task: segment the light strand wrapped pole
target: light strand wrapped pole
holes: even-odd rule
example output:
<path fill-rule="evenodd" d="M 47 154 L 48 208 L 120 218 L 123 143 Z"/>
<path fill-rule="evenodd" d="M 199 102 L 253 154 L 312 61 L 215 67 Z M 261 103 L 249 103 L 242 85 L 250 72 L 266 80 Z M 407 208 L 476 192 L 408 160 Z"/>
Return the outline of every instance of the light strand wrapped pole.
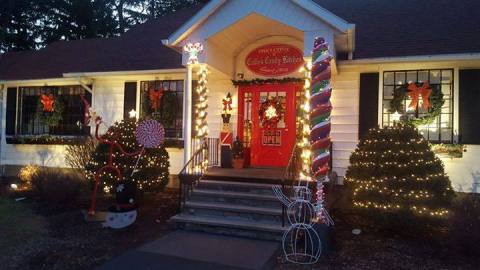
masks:
<path fill-rule="evenodd" d="M 331 125 L 331 116 L 332 106 L 330 100 L 332 92 L 332 88 L 330 84 L 331 72 L 331 68 L 330 64 L 331 58 L 328 48 L 328 43 L 322 38 L 316 38 L 314 44 L 312 55 L 311 86 L 311 94 L 310 101 L 311 109 L 310 118 L 311 130 L 310 137 L 312 156 L 312 176 L 317 181 L 316 204 L 318 220 L 328 225 L 333 223 L 324 207 L 324 187 L 323 183 L 328 180 L 331 141 L 330 137 Z"/>
<path fill-rule="evenodd" d="M 195 106 L 195 113 L 196 117 L 195 122 L 195 127 L 197 147 L 203 147 L 203 144 L 206 143 L 208 136 L 207 112 L 208 104 L 208 93 L 209 91 L 207 85 L 208 81 L 207 80 L 208 69 L 205 65 L 201 65 L 199 70 L 197 74 L 199 76 L 198 85 L 196 89 L 197 94 L 198 98 L 197 102 Z M 203 155 L 205 156 L 199 169 L 203 171 L 208 167 L 208 153 L 205 148 Z"/>
<path fill-rule="evenodd" d="M 301 137 L 298 143 L 298 145 L 302 152 L 301 151 L 302 166 L 299 173 L 299 186 L 303 183 L 308 184 L 309 181 L 311 181 L 311 156 L 310 133 L 310 121 L 309 117 L 311 105 L 310 107 L 311 68 L 312 66 L 311 60 L 307 60 L 303 68 L 304 75 L 305 81 L 304 80 L 303 97 L 301 111 L 299 118 L 301 133 Z"/>

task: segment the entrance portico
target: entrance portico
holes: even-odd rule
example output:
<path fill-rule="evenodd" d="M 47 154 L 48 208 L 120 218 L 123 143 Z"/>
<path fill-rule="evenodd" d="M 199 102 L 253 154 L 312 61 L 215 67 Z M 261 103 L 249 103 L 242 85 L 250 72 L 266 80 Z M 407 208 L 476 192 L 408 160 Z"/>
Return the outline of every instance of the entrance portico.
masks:
<path fill-rule="evenodd" d="M 286 72 L 259 73 L 254 71 L 246 60 L 249 54 L 260 47 L 274 45 L 287 46 L 300 51 L 305 61 L 310 61 L 314 37 L 322 36 L 330 45 L 331 54 L 335 55 L 337 51 L 348 52 L 353 49 L 353 38 L 354 26 L 341 19 L 310 1 L 287 0 L 275 1 L 212 1 L 167 39 L 163 43 L 180 51 L 185 44 L 199 43 L 203 45 L 204 50 L 198 57 L 199 65 L 188 65 L 188 55 L 183 55 L 183 64 L 188 67 L 185 97 L 185 131 L 189 131 L 196 118 L 189 119 L 192 97 L 191 81 L 196 79 L 195 75 L 201 64 L 209 69 L 208 80 L 209 93 L 208 98 L 207 120 L 209 131 L 209 137 L 219 137 L 222 126 L 222 120 L 220 116 L 222 109 L 222 100 L 230 91 L 233 99 L 233 108 L 231 122 L 233 137 L 237 136 L 245 142 L 252 166 L 285 166 L 295 143 L 297 96 L 302 88 L 302 83 L 298 80 L 304 78 L 304 73 L 297 68 Z M 261 122 L 258 113 L 261 104 L 270 98 L 275 98 L 283 107 L 283 119 L 273 127 L 266 128 Z M 252 86 L 234 86 L 231 80 L 270 80 L 283 80 L 287 83 L 262 83 Z M 185 135 L 185 162 L 189 159 L 192 153 L 190 136 Z M 335 74 L 335 63 L 333 59 L 332 66 Z M 280 58 L 281 61 L 288 61 L 288 58 Z M 298 79 L 295 83 L 287 79 Z"/>

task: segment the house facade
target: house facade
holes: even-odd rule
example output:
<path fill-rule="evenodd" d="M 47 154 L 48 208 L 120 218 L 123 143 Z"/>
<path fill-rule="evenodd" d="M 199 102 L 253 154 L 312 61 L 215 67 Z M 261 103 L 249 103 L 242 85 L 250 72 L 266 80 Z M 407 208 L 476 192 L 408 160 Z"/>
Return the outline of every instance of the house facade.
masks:
<path fill-rule="evenodd" d="M 111 124 L 126 117 L 159 116 L 164 122 L 172 174 L 177 174 L 192 154 L 192 138 L 196 125 L 195 106 L 199 101 L 194 92 L 201 78 L 206 74 L 208 138 L 220 138 L 225 126 L 222 116 L 228 92 L 232 97 L 230 125 L 231 132 L 245 143 L 248 163 L 256 167 L 286 167 L 296 140 L 296 116 L 305 73 L 301 69 L 310 62 L 313 40 L 320 36 L 329 43 L 332 60 L 332 168 L 342 179 L 349 164 L 349 158 L 361 137 L 373 126 L 392 125 L 401 114 L 433 119 L 418 127 L 426 139 L 447 149 L 464 145 L 457 157 L 441 156 L 456 191 L 476 192 L 480 179 L 480 122 L 476 119 L 480 114 L 480 42 L 478 31 L 480 24 L 474 11 L 480 8 L 477 4 L 464 0 L 449 4 L 438 1 L 392 1 L 388 5 L 380 0 L 351 1 L 313 0 L 213 0 L 205 5 L 182 10 L 135 27 L 118 38 L 56 42 L 36 52 L 9 53 L 0 57 L 0 85 L 2 92 L 2 114 L 0 160 L 4 174 L 11 174 L 20 166 L 32 163 L 44 166 L 65 167 L 64 150 L 69 141 L 93 131 L 81 125 L 85 109 L 82 96 L 105 121 Z M 405 96 L 400 111 L 392 110 L 392 101 L 396 99 L 396 89 L 413 84 L 418 87 L 429 86 L 433 93 L 442 93 L 440 108 L 424 107 L 422 97 Z M 41 94 L 61 98 L 64 107 L 62 121 L 55 127 L 48 127 L 36 118 Z M 282 108 L 280 120 L 272 127 L 266 128 L 258 112 L 268 99 L 275 100 Z M 184 46 L 203 46 L 196 63 L 190 63 L 192 54 L 184 53 Z M 161 103 L 153 106 L 150 93 L 162 90 Z M 416 97 L 420 103 L 415 107 L 409 106 Z"/>

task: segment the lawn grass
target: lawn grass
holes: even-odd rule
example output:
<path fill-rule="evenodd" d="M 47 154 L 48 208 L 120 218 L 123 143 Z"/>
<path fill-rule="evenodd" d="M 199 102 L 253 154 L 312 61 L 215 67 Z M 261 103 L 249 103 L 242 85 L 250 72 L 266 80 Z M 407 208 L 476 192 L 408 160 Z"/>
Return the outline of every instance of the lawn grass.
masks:
<path fill-rule="evenodd" d="M 3 255 L 10 253 L 9 251 L 17 244 L 25 242 L 29 240 L 33 240 L 47 233 L 47 224 L 43 217 L 37 215 L 23 202 L 15 202 L 14 200 L 7 198 L 0 198 L 0 230 L 2 237 L 0 237 L 0 253 Z"/>

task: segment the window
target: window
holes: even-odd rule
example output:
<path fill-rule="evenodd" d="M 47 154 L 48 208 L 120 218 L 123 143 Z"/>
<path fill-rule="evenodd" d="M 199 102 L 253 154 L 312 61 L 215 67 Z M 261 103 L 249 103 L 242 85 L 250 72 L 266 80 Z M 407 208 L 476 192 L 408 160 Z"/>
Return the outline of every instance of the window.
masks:
<path fill-rule="evenodd" d="M 393 125 L 393 118 L 390 109 L 390 103 L 393 98 L 394 90 L 400 86 L 411 82 L 418 83 L 428 82 L 432 89 L 442 90 L 444 102 L 440 115 L 436 118 L 432 124 L 418 127 L 423 136 L 432 142 L 441 143 L 453 143 L 453 138 L 453 91 L 454 87 L 453 82 L 453 69 L 432 69 L 430 70 L 420 70 L 392 71 L 384 72 L 383 77 L 383 97 L 382 120 L 383 125 Z M 420 117 L 424 116 L 429 112 L 421 107 L 415 113 Z M 402 105 L 406 111 L 411 98 L 407 95 Z"/>
<path fill-rule="evenodd" d="M 175 139 L 179 139 L 183 138 L 183 101 L 184 85 L 183 80 L 168 80 L 162 81 L 158 80 L 156 81 L 142 81 L 140 87 L 141 94 L 140 97 L 140 115 L 143 117 L 151 117 L 159 121 L 164 125 L 166 138 Z M 158 108 L 151 105 L 149 92 L 153 90 L 154 91 L 163 90 L 163 94 L 160 100 Z"/>
<path fill-rule="evenodd" d="M 91 95 L 84 90 L 81 86 L 75 85 L 73 86 L 59 86 L 37 87 L 19 87 L 18 124 L 17 126 L 19 135 L 40 135 L 44 134 L 65 136 L 80 135 L 84 135 L 89 133 L 89 129 L 82 126 L 84 114 L 84 106 L 79 95 L 85 95 L 89 100 Z M 40 99 L 41 94 L 47 95 L 51 94 L 55 97 L 55 102 L 60 102 L 64 109 L 58 125 L 54 127 L 49 127 L 38 117 L 42 110 Z"/>

